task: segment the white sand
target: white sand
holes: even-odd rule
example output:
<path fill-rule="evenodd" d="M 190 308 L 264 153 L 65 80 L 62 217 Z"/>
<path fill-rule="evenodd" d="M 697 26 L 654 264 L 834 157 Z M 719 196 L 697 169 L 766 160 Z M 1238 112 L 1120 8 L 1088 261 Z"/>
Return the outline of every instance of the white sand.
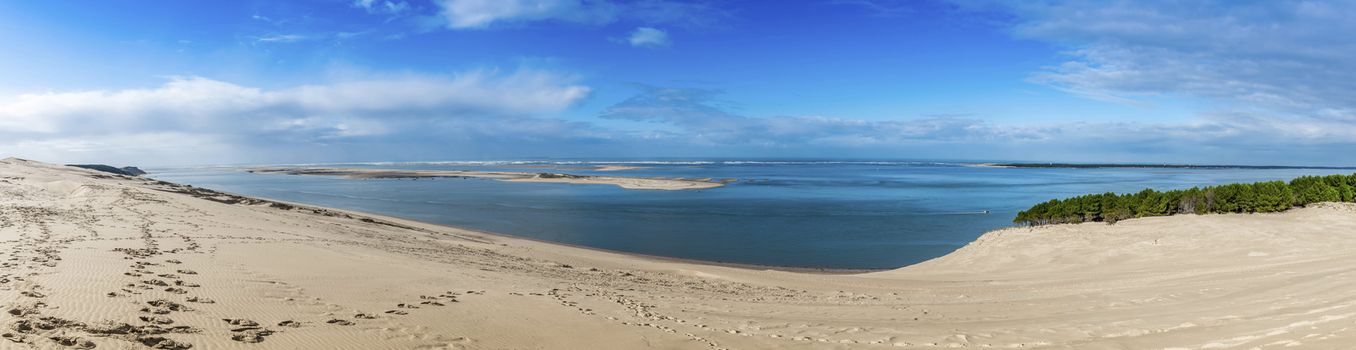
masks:
<path fill-rule="evenodd" d="M 918 266 L 860 275 L 830 275 L 757 270 L 664 261 L 516 239 L 365 214 L 277 204 L 134 178 L 110 177 L 91 171 L 9 159 L 0 163 L 0 327 L 0 348 L 66 348 L 62 343 L 110 349 L 187 346 L 197 349 L 673 349 L 725 349 L 1050 348 L 1075 349 L 1351 348 L 1356 334 L 1356 207 L 1336 204 L 1278 214 L 1186 216 L 1128 220 L 1116 225 L 1088 224 L 995 231 L 955 253 Z"/>

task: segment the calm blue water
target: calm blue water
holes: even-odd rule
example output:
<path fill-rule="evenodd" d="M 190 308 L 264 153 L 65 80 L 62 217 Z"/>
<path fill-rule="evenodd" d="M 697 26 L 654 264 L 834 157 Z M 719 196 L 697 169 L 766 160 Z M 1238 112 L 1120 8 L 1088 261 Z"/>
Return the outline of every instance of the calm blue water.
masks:
<path fill-rule="evenodd" d="M 423 221 L 621 251 L 711 261 L 780 266 L 831 268 L 890 268 L 913 264 L 949 253 L 990 230 L 1007 226 L 1018 211 L 1047 199 L 1099 192 L 1133 192 L 1147 187 L 1161 190 L 1237 182 L 1289 179 L 1300 175 L 1344 173 L 1340 170 L 1294 169 L 1022 169 L 978 167 L 963 163 L 929 162 L 748 162 L 718 161 L 710 162 L 636 162 L 647 169 L 613 172 L 570 169 L 548 171 L 587 174 L 736 178 L 740 181 L 721 188 L 691 191 L 637 191 L 601 185 L 514 183 L 483 179 L 351 180 L 334 177 L 247 173 L 225 168 L 153 169 L 152 178 L 260 197 L 377 213 Z M 452 163 L 330 164 L 335 167 L 540 171 L 541 162 L 464 162 Z M 569 161 L 563 167 L 584 167 Z"/>

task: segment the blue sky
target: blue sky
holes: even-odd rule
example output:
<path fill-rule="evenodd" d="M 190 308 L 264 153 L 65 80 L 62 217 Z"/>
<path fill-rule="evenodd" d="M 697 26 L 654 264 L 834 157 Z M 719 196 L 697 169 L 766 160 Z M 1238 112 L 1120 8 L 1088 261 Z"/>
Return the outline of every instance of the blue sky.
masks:
<path fill-rule="evenodd" d="M 1356 7 L 1346 2 L 1057 2 L 827 0 L 823 1 L 517 0 L 337 0 L 333 1 L 143 2 L 0 2 L 0 132 L 0 153 L 58 162 L 102 162 L 153 165 L 243 163 L 483 159 L 554 157 L 806 157 L 1189 163 L 1356 165 L 1356 38 Z"/>

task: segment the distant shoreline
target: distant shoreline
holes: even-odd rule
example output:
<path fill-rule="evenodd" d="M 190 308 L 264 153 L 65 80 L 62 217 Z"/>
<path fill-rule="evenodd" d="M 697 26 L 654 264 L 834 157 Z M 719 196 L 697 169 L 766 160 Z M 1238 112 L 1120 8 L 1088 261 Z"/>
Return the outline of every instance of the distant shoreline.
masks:
<path fill-rule="evenodd" d="M 292 175 L 319 175 L 340 176 L 353 179 L 437 178 L 486 178 L 511 182 L 563 183 L 572 184 L 601 184 L 612 185 L 631 190 L 692 190 L 717 188 L 736 180 L 732 179 L 715 180 L 710 179 L 659 178 L 645 177 L 574 175 L 573 174 L 488 171 L 446 170 L 362 169 L 344 168 L 281 167 L 266 167 L 262 168 L 248 168 L 244 170 L 251 173 L 278 173 Z M 609 169 L 613 170 L 629 170 L 627 169 Z"/>
<path fill-rule="evenodd" d="M 977 165 L 984 167 L 1011 168 L 1059 168 L 1082 169 L 1115 168 L 1153 168 L 1176 169 L 1255 169 L 1264 170 L 1287 169 L 1316 169 L 1339 170 L 1348 169 L 1356 171 L 1356 167 L 1310 166 L 1264 166 L 1242 165 L 1200 165 L 1178 164 L 1160 164 L 1108 163 L 1104 164 L 1072 163 L 985 163 Z"/>
<path fill-rule="evenodd" d="M 761 159 L 737 160 L 713 158 L 709 159 L 675 160 L 553 160 L 549 159 L 533 160 L 429 161 L 304 163 L 254 164 L 228 164 L 160 167 L 150 169 L 215 168 L 248 169 L 271 168 L 338 168 L 397 167 L 412 165 L 427 165 L 453 167 L 500 167 L 530 169 L 534 168 L 563 170 L 614 171 L 647 169 L 669 166 L 809 165 L 918 166 L 948 166 L 994 168 L 1166 168 L 1197 169 L 1301 169 L 1356 170 L 1356 166 L 1258 165 L 1149 163 L 1088 163 L 1021 161 L 939 160 L 883 159 Z"/>

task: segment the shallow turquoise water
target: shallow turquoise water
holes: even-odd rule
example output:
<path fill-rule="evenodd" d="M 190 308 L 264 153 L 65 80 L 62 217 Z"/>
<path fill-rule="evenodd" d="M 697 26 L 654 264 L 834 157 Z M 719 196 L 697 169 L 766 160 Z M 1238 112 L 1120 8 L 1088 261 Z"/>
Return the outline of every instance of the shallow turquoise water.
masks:
<path fill-rule="evenodd" d="M 949 253 L 992 229 L 1009 226 L 1016 212 L 1043 200 L 1097 192 L 1132 192 L 1148 187 L 1162 190 L 1236 182 L 1288 179 L 1305 174 L 1351 173 L 1343 170 L 1301 169 L 1024 169 L 977 167 L 967 163 L 888 161 L 685 161 L 629 163 L 646 169 L 603 173 L 581 169 L 551 171 L 584 174 L 737 178 L 737 182 L 721 188 L 691 191 L 644 191 L 619 189 L 613 186 L 502 182 L 488 179 L 350 180 L 335 177 L 256 174 L 221 168 L 153 169 L 153 178 L 253 196 L 385 214 L 417 220 L 627 252 L 734 263 L 821 268 L 891 268 L 913 264 Z M 340 167 L 540 171 L 541 162 L 453 162 L 326 165 Z M 560 166 L 585 166 L 574 161 Z"/>

